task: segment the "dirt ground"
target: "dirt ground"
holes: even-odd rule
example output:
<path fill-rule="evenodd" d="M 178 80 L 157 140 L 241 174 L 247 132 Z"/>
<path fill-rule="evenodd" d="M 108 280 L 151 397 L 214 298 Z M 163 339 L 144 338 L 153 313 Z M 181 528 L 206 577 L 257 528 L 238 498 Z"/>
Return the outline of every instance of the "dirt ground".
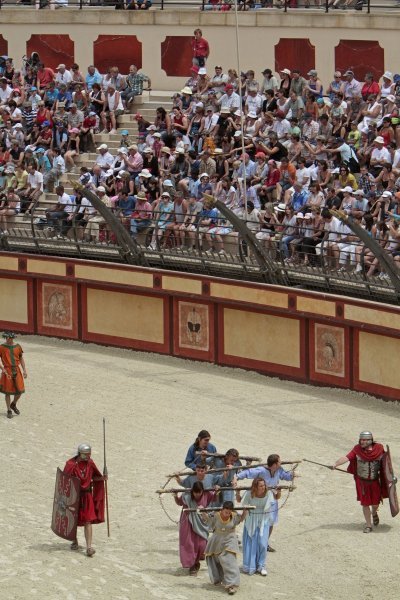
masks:
<path fill-rule="evenodd" d="M 371 428 L 377 440 L 390 444 L 395 467 L 400 468 L 400 405 L 345 391 L 303 386 L 247 372 L 154 355 L 43 338 L 21 337 L 28 371 L 27 392 L 20 402 L 21 415 L 10 420 L 5 418 L 5 404 L 0 405 L 0 540 L 0 597 L 5 600 L 17 599 L 74 600 L 94 599 L 117 600 L 143 599 L 190 600 L 227 598 L 226 591 L 211 586 L 204 565 L 197 578 L 190 578 L 180 566 L 177 543 L 177 528 L 164 513 L 154 491 L 165 483 L 166 473 L 182 468 L 186 451 L 200 429 L 207 428 L 220 452 L 234 446 L 241 452 L 265 457 L 275 451 L 285 460 L 307 458 L 331 464 L 353 446 L 360 431 Z M 243 576 L 237 597 L 255 600 L 267 597 L 278 600 L 336 600 L 345 597 L 351 600 L 398 600 L 399 520 L 391 518 L 387 501 L 380 511 L 381 524 L 371 535 L 362 534 L 363 520 L 351 476 L 304 463 L 300 466 L 296 489 L 281 511 L 272 540 L 277 552 L 268 556 L 268 577 Z M 94 545 L 98 553 L 92 558 L 69 550 L 69 544 L 53 534 L 50 527 L 56 468 L 74 454 L 78 443 L 89 440 L 93 447 L 93 458 L 102 470 L 102 416 L 107 418 L 111 536 L 108 540 L 105 525 L 94 526 Z M 169 514 L 176 519 L 180 513 L 169 496 L 164 503 Z"/>

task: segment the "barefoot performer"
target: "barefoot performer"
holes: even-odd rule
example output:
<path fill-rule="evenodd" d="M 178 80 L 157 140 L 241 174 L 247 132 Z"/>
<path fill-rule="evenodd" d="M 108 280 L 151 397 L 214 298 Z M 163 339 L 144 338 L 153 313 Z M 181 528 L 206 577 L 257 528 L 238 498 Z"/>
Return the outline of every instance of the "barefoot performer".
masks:
<path fill-rule="evenodd" d="M 88 443 L 83 443 L 78 446 L 78 454 L 69 460 L 68 460 L 64 468 L 64 473 L 71 476 L 79 479 L 81 485 L 80 492 L 78 522 L 78 526 L 83 526 L 87 548 L 86 551 L 87 556 L 91 557 L 95 554 L 95 550 L 92 546 L 92 524 L 104 523 L 105 492 L 104 483 L 107 479 L 107 475 L 103 476 L 91 458 L 91 447 Z M 71 550 L 79 550 L 77 537 L 71 544 Z"/>
<path fill-rule="evenodd" d="M 6 341 L 0 347 L 0 357 L 2 365 L 1 369 L 0 386 L 0 392 L 5 395 L 7 410 L 7 417 L 12 418 L 14 413 L 19 416 L 20 412 L 17 407 L 17 403 L 21 396 L 25 392 L 24 380 L 27 376 L 25 364 L 23 357 L 23 351 L 20 345 L 14 342 L 16 336 L 14 332 L 8 331 L 3 333 L 3 337 Z M 11 396 L 13 396 L 13 400 L 11 403 Z"/>
<path fill-rule="evenodd" d="M 183 568 L 189 568 L 189 575 L 196 576 L 200 568 L 200 561 L 204 560 L 204 555 L 209 533 L 210 532 L 197 512 L 188 512 L 183 510 L 181 514 L 179 525 L 179 548 L 181 564 Z M 216 491 L 204 491 L 204 484 L 198 481 L 193 484 L 192 489 L 188 492 L 181 495 L 174 493 L 174 498 L 177 505 L 191 509 L 206 508 L 216 497 Z"/>
<path fill-rule="evenodd" d="M 348 472 L 354 475 L 357 495 L 357 500 L 361 503 L 366 524 L 362 532 L 367 533 L 372 532 L 372 522 L 375 527 L 379 524 L 378 507 L 383 498 L 388 498 L 387 489 L 382 474 L 382 460 L 384 456 L 384 449 L 382 444 L 374 442 L 372 432 L 365 431 L 360 433 L 359 442 L 347 455 L 340 458 L 335 462 L 332 468 L 334 469 L 348 462 L 350 463 L 347 469 Z"/>

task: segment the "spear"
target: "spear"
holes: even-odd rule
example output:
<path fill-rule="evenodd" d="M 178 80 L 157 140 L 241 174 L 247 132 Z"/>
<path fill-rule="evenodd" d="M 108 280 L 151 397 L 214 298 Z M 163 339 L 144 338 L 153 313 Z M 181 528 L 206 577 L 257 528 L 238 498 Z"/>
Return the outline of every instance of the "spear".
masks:
<path fill-rule="evenodd" d="M 103 441 L 104 459 L 104 463 L 103 474 L 105 478 L 104 482 L 105 484 L 105 494 L 106 506 L 106 510 L 107 532 L 109 538 L 110 536 L 110 526 L 109 517 L 108 494 L 108 483 L 107 479 L 108 475 L 108 471 L 106 461 L 106 430 L 105 419 L 103 416 Z"/>
<path fill-rule="evenodd" d="M 306 459 L 303 459 L 304 462 L 306 462 L 314 464 L 333 470 L 348 474 L 352 474 L 347 471 L 343 469 L 337 468 L 335 468 L 331 465 L 329 465 Z"/>
<path fill-rule="evenodd" d="M 203 490 L 204 492 L 215 491 L 219 492 L 220 491 L 228 491 L 226 490 L 235 491 L 243 491 L 250 490 L 252 486 L 243 486 L 239 487 L 219 487 L 218 489 L 214 488 L 207 488 Z M 184 492 L 190 493 L 190 488 L 171 488 L 169 489 L 160 489 L 155 492 L 160 495 L 167 493 L 186 493 Z M 274 486 L 268 487 L 268 490 L 287 490 L 292 491 L 296 486 L 284 485 L 280 486 Z"/>
<path fill-rule="evenodd" d="M 202 451 L 196 451 L 195 454 L 198 455 L 202 455 L 206 457 L 223 458 L 227 455 L 220 453 L 213 453 Z M 261 458 L 248 456 L 239 456 L 238 459 L 246 461 L 261 461 Z"/>
<path fill-rule="evenodd" d="M 251 469 L 256 468 L 262 466 L 268 466 L 268 463 L 261 463 L 253 465 L 247 466 L 242 465 L 240 466 L 224 467 L 207 470 L 207 474 L 222 472 L 227 470 L 236 471 L 242 469 Z M 183 471 L 185 472 L 180 472 L 165 476 L 168 478 L 173 478 L 177 476 L 187 476 L 194 475 L 196 471 Z M 301 460 L 297 460 L 295 461 L 281 461 L 281 465 L 293 464 L 297 465 L 303 461 Z"/>
<path fill-rule="evenodd" d="M 221 506 L 222 507 L 218 507 L 210 508 L 211 507 L 203 508 L 192 509 L 190 508 L 185 508 L 184 507 L 183 512 L 216 512 L 220 511 L 224 508 Z M 249 506 L 236 507 L 232 510 L 235 511 L 242 511 L 256 509 L 256 506 L 251 505 L 247 505 Z"/>

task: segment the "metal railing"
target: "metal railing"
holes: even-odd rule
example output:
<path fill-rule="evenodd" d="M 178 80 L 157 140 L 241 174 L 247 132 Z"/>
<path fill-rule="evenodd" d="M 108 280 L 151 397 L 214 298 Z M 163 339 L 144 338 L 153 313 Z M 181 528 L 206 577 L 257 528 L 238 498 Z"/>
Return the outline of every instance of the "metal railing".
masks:
<path fill-rule="evenodd" d="M 0 249 L 4 251 L 54 255 L 112 262 L 128 262 L 144 266 L 270 283 L 276 283 L 276 278 L 257 261 L 253 247 L 241 235 L 225 217 L 207 225 L 200 219 L 190 228 L 182 229 L 172 213 L 166 227 L 159 212 L 153 213 L 151 220 L 135 234 L 134 240 L 140 252 L 135 255 L 135 261 L 127 259 L 126 248 L 118 243 L 116 234 L 104 220 L 95 213 L 87 214 L 79 211 L 79 206 L 71 218 L 71 213 L 55 219 L 51 214 L 52 203 L 37 202 L 28 214 L 4 215 L 0 207 Z M 322 235 L 315 244 L 306 230 L 298 229 L 288 237 L 288 228 L 278 223 L 273 230 L 262 229 L 262 225 L 249 220 L 247 224 L 268 255 L 280 277 L 287 285 L 398 304 L 400 297 L 383 265 L 361 240 L 356 238 L 345 243 Z M 131 216 L 125 216 L 117 206 L 113 211 L 127 231 L 131 232 Z M 397 249 L 385 238 L 379 242 L 388 254 L 396 255 Z M 400 277 L 400 255 L 395 261 Z"/>
<path fill-rule="evenodd" d="M 276 10 L 294 15 L 297 10 L 317 10 L 336 13 L 337 10 L 365 10 L 369 14 L 373 12 L 377 13 L 388 10 L 396 10 L 400 8 L 400 4 L 396 0 L 383 2 L 368 0 L 322 0 L 318 3 L 314 0 L 312 5 L 310 0 L 245 0 L 239 4 L 239 11 L 267 11 Z M 40 9 L 73 8 L 84 10 L 94 8 L 131 10 L 129 0 L 3 0 L 0 4 L 0 8 L 27 8 Z M 151 0 L 151 4 L 143 0 L 143 4 L 149 8 L 160 10 L 173 10 L 182 9 L 221 12 L 232 10 L 234 5 L 231 0 L 220 0 L 216 2 L 208 0 Z M 147 10 L 147 8 L 143 9 L 136 8 L 136 10 Z"/>

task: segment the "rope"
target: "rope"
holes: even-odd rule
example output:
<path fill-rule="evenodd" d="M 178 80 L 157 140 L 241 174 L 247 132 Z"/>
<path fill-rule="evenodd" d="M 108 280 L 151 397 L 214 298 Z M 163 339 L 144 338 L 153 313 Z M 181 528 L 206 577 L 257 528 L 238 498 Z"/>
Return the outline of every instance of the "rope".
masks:
<path fill-rule="evenodd" d="M 169 520 L 176 525 L 180 524 L 179 523 L 179 521 L 177 521 L 170 516 L 167 511 L 163 503 L 162 494 L 159 494 L 159 499 L 161 507 L 163 511 Z M 164 485 L 160 488 L 162 489 L 165 489 L 173 477 L 169 477 L 171 478 L 168 478 Z"/>

